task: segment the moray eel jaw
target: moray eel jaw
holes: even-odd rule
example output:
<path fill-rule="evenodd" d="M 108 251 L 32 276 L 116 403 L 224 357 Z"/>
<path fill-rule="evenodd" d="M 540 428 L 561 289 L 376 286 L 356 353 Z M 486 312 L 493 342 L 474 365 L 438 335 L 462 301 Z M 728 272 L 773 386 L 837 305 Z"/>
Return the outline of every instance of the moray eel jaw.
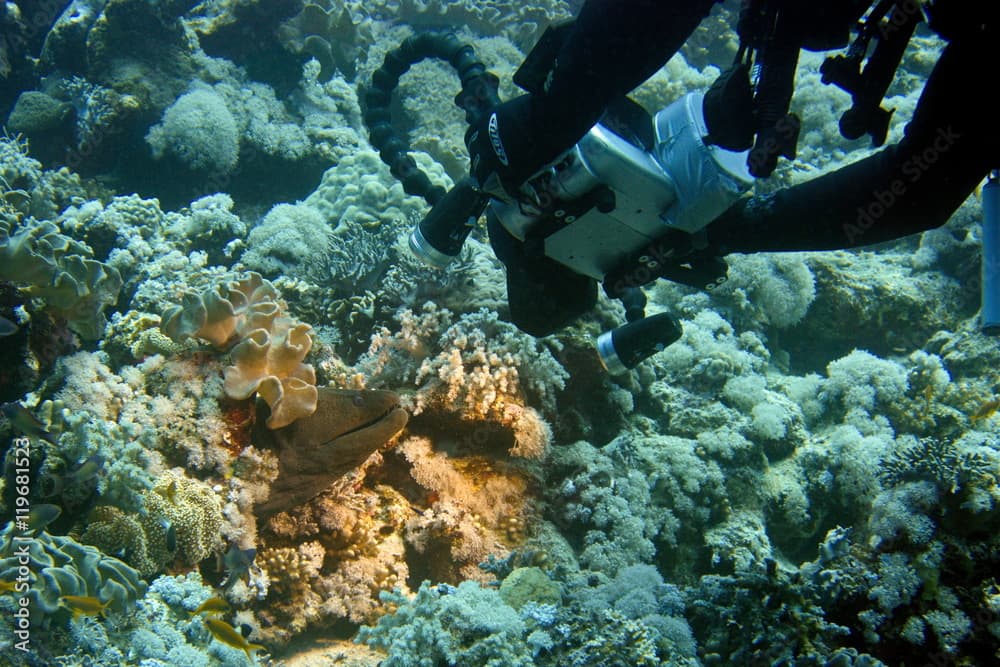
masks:
<path fill-rule="evenodd" d="M 264 427 L 267 405 L 259 402 L 253 441 L 256 446 L 275 450 L 279 457 L 279 474 L 271 485 L 268 500 L 255 506 L 255 514 L 262 519 L 302 504 L 324 491 L 336 480 L 362 464 L 370 455 L 403 430 L 408 420 L 408 413 L 399 406 L 398 394 L 383 390 L 343 390 L 326 387 L 320 388 L 316 413 L 279 429 L 271 430 Z"/>

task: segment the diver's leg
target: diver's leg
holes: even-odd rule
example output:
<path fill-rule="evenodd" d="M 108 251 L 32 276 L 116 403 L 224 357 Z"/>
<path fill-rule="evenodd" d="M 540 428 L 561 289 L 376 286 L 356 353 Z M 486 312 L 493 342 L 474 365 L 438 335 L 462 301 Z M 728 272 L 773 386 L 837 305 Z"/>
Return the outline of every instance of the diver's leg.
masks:
<path fill-rule="evenodd" d="M 710 251 L 717 253 L 838 249 L 861 246 L 891 240 L 943 225 L 990 170 L 1000 165 L 1000 134 L 996 127 L 996 103 L 986 101 L 977 90 L 983 85 L 993 85 L 980 74 L 996 50 L 983 43 L 948 44 L 925 85 L 915 113 L 901 142 L 831 173 L 767 196 L 743 199 L 707 227 Z"/>

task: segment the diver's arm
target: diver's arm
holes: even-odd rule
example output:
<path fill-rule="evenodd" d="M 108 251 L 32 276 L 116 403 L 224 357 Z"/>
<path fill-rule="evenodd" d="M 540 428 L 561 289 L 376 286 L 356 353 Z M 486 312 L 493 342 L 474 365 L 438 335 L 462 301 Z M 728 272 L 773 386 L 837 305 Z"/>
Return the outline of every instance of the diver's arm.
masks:
<path fill-rule="evenodd" d="M 947 46 L 927 81 L 913 117 L 901 142 L 835 171 L 768 196 L 748 198 L 735 205 L 707 228 L 709 248 L 719 255 L 735 252 L 822 250 L 857 247 L 891 240 L 943 225 L 991 169 L 1000 166 L 1000 134 L 996 130 L 996 104 L 985 101 L 976 90 L 987 84 L 981 68 L 995 57 L 995 48 L 985 40 Z"/>
<path fill-rule="evenodd" d="M 509 192 L 540 168 L 576 143 L 595 124 L 611 101 L 633 89 L 656 71 L 676 52 L 718 0 L 587 0 L 557 56 L 555 65 L 542 93 L 522 95 L 500 105 L 471 127 L 465 139 L 470 151 L 472 173 L 480 185 L 490 192 L 501 186 Z"/>
<path fill-rule="evenodd" d="M 556 155 L 576 143 L 597 121 L 608 104 L 617 97 L 627 93 L 651 76 L 679 49 L 718 0 L 588 0 L 584 5 L 566 41 L 560 51 L 544 93 L 535 97 L 532 104 L 533 124 L 542 130 Z"/>

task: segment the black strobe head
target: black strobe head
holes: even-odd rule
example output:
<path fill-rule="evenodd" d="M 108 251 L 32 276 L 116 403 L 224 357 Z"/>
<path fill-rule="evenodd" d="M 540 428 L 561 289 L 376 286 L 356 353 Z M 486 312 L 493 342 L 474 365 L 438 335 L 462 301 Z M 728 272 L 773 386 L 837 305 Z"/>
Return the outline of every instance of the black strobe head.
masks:
<path fill-rule="evenodd" d="M 611 374 L 621 374 L 634 367 L 657 352 L 661 351 L 680 338 L 682 331 L 679 321 L 668 313 L 660 313 L 624 325 L 603 334 L 598 338 L 597 347 L 602 364 Z"/>

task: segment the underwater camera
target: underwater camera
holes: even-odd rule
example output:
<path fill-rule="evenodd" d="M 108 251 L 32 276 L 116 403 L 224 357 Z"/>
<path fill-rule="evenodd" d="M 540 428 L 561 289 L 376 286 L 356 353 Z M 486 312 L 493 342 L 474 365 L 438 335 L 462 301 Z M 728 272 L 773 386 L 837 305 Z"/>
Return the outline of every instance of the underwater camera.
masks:
<path fill-rule="evenodd" d="M 391 130 L 388 107 L 399 78 L 412 64 L 429 56 L 446 60 L 457 70 L 463 89 L 455 100 L 471 123 L 499 103 L 497 79 L 476 59 L 472 49 L 449 34 L 423 34 L 409 38 L 387 55 L 365 95 L 365 117 L 373 144 L 408 193 L 423 196 L 433 208 L 415 228 L 409 241 L 412 252 L 425 262 L 440 269 L 456 258 L 480 215 L 485 214 L 517 240 L 541 249 L 545 256 L 579 274 L 601 281 L 608 296 L 633 302 L 626 305 L 628 322 L 598 338 L 597 349 L 602 362 L 610 372 L 624 372 L 681 337 L 680 323 L 667 313 L 644 317 L 645 297 L 634 296 L 644 284 L 663 278 L 710 290 L 726 280 L 726 266 L 719 258 L 697 258 L 697 234 L 752 186 L 753 179 L 747 170 L 747 151 L 736 152 L 707 144 L 702 92 L 689 93 L 652 116 L 626 97 L 615 103 L 578 143 L 529 178 L 525 189 L 533 196 L 515 199 L 481 192 L 472 179 L 466 178 L 447 191 L 432 184 L 406 152 L 409 148 Z M 542 85 L 560 44 L 565 25 L 547 30 L 513 78 L 516 84 L 530 92 Z"/>

